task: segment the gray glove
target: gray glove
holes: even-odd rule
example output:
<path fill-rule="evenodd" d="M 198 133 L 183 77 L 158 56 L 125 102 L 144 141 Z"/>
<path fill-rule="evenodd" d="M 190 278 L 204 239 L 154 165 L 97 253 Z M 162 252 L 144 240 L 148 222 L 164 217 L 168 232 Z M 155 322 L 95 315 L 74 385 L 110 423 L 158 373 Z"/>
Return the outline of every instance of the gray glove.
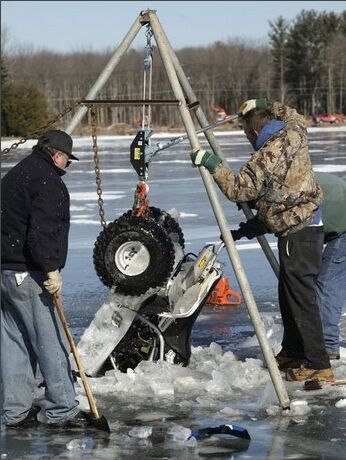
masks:
<path fill-rule="evenodd" d="M 55 294 L 60 295 L 61 293 L 63 281 L 60 273 L 59 270 L 55 270 L 47 273 L 47 280 L 43 282 L 43 284 L 47 291 L 51 294 Z"/>

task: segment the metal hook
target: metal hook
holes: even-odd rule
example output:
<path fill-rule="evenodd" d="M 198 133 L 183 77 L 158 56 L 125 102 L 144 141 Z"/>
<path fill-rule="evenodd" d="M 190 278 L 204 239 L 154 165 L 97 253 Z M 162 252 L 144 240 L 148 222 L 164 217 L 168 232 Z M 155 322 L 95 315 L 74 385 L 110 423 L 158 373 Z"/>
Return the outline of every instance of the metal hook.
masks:
<path fill-rule="evenodd" d="M 147 46 L 151 46 L 151 38 L 153 35 L 153 31 L 150 24 L 147 24 L 147 30 L 145 34 L 147 38 Z"/>

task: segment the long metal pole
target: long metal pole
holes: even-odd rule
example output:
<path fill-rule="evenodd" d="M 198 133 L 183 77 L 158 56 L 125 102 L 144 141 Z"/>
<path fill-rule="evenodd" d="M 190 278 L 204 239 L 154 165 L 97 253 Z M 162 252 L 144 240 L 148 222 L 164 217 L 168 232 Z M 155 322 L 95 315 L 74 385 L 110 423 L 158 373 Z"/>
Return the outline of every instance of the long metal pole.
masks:
<path fill-rule="evenodd" d="M 172 48 L 170 46 L 171 55 L 174 66 L 178 77 L 188 99 L 190 104 L 197 101 L 196 97 L 188 79 L 187 78 L 179 61 Z M 265 236 L 261 235 L 257 237 L 257 239 L 263 251 L 277 278 L 279 277 L 279 264 Z M 212 130 L 204 131 L 208 142 L 215 154 L 221 158 L 224 165 L 228 166 L 227 162 Z M 201 127 L 204 128 L 210 126 L 208 121 L 201 107 L 199 106 L 195 110 L 196 117 Z M 241 207 L 247 219 L 251 219 L 255 216 L 247 203 L 242 203 Z"/>
<path fill-rule="evenodd" d="M 95 97 L 105 84 L 107 81 L 121 58 L 125 53 L 131 44 L 138 33 L 142 26 L 141 20 L 143 16 L 140 14 L 135 21 L 109 61 L 88 93 L 85 97 L 85 99 L 94 99 Z M 86 106 L 79 106 L 75 114 L 65 130 L 67 133 L 71 134 L 82 119 L 88 109 Z"/>
<path fill-rule="evenodd" d="M 200 167 L 199 170 L 203 181 L 215 216 L 219 226 L 233 267 L 246 304 L 270 374 L 276 392 L 281 405 L 284 409 L 288 408 L 290 402 L 272 351 L 268 342 L 264 325 L 262 320 L 258 312 L 254 298 L 234 242 L 229 231 L 229 226 L 219 202 L 214 186 L 212 178 L 207 169 Z M 192 149 L 198 149 L 200 146 L 193 122 L 187 106 L 181 86 L 173 64 L 171 49 L 156 15 L 153 11 L 148 14 L 159 51 L 167 73 L 167 75 L 176 98 L 182 102 L 179 108 L 185 128 L 187 132 Z"/>

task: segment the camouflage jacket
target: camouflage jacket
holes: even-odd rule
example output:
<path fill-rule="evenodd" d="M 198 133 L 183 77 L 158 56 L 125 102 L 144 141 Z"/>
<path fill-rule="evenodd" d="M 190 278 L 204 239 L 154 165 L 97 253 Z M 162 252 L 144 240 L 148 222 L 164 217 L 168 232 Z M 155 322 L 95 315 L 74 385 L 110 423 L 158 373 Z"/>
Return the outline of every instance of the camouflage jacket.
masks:
<path fill-rule="evenodd" d="M 322 199 L 322 191 L 316 181 L 309 155 L 306 125 L 304 118 L 293 109 L 285 106 L 278 102 L 271 102 L 268 108 L 276 118 L 285 122 L 285 127 L 267 139 L 260 149 L 254 153 L 251 158 L 241 169 L 238 174 L 234 174 L 230 168 L 221 164 L 217 168 L 213 176 L 221 191 L 232 201 L 239 202 L 256 201 L 255 206 L 269 231 L 274 233 L 278 236 L 284 236 L 297 231 L 309 224 Z"/>

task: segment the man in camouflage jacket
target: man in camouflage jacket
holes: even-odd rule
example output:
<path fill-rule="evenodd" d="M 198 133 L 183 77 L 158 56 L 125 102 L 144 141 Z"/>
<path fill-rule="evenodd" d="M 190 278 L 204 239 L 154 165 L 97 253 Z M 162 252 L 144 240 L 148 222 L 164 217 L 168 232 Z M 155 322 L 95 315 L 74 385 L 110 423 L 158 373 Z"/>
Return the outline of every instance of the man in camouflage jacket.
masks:
<path fill-rule="evenodd" d="M 309 378 L 329 379 L 333 377 L 328 356 L 325 351 L 321 321 L 315 299 L 315 280 L 320 269 L 323 244 L 323 229 L 319 205 L 322 199 L 322 192 L 316 181 L 310 161 L 306 126 L 304 118 L 294 110 L 279 103 L 262 98 L 250 100 L 243 103 L 238 112 L 243 121 L 245 134 L 255 150 L 250 160 L 235 175 L 229 167 L 222 164 L 218 156 L 202 150 L 192 152 L 191 157 L 194 165 L 206 167 L 213 176 L 220 189 L 231 201 L 240 202 L 254 201 L 262 225 L 277 236 L 280 263 L 279 286 L 279 301 L 284 329 L 282 349 L 276 357 L 280 369 L 285 370 L 287 380 L 305 380 Z"/>

